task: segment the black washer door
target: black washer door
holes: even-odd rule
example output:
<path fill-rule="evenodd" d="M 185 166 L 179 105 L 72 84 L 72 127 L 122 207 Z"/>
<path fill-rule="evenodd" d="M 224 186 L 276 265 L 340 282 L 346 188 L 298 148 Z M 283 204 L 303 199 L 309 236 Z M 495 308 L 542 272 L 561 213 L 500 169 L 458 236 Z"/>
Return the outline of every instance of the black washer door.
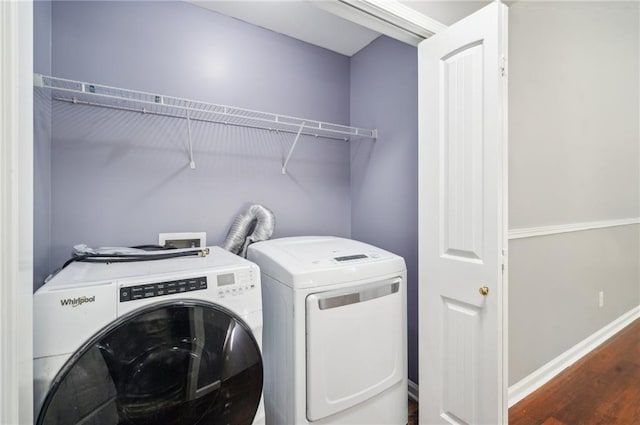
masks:
<path fill-rule="evenodd" d="M 92 340 L 74 354 L 55 378 L 37 420 L 37 425 L 186 425 L 251 424 L 259 404 L 263 381 L 262 361 L 258 345 L 249 327 L 230 311 L 212 304 L 195 301 L 176 301 L 154 305 L 124 316 L 98 333 Z"/>

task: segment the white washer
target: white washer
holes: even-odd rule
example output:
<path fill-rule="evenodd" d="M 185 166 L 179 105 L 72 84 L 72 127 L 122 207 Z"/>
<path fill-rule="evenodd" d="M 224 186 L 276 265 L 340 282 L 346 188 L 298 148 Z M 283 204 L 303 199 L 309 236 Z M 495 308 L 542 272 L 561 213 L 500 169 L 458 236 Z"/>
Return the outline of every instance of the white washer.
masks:
<path fill-rule="evenodd" d="M 250 245 L 247 258 L 259 265 L 262 277 L 264 323 L 263 348 L 265 367 L 264 399 L 267 425 L 310 424 L 384 424 L 403 425 L 407 423 L 406 298 L 406 268 L 403 258 L 373 246 L 351 240 L 332 237 L 293 237 L 260 242 Z"/>
<path fill-rule="evenodd" d="M 71 263 L 34 294 L 34 379 L 36 424 L 131 425 L 264 424 L 262 396 L 263 372 L 261 353 L 262 325 L 262 308 L 259 270 L 256 265 L 218 247 L 211 247 L 208 257 L 185 257 L 152 261 L 107 264 L 79 262 Z"/>

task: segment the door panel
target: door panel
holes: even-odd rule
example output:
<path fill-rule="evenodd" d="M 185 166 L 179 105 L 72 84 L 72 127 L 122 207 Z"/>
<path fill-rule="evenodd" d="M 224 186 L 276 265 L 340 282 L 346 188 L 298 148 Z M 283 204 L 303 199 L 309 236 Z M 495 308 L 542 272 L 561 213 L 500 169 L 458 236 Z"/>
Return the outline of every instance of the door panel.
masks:
<path fill-rule="evenodd" d="M 483 157 L 482 118 L 483 114 L 482 69 L 483 43 L 473 43 L 454 52 L 442 59 L 439 85 L 442 87 L 441 105 L 443 124 L 442 151 L 444 156 L 442 173 L 444 188 L 442 188 L 443 204 L 442 221 L 443 253 L 458 259 L 480 260 L 482 256 L 483 238 L 482 220 L 483 204 Z"/>
<path fill-rule="evenodd" d="M 443 415 L 453 423 L 475 423 L 476 401 L 474 395 L 478 393 L 478 366 L 475 361 L 475 354 L 478 350 L 478 339 L 480 330 L 478 317 L 481 310 L 481 306 L 467 304 L 451 299 L 443 298 L 443 335 L 444 339 L 442 347 L 443 369 L 442 373 L 445 383 L 442 405 Z"/>
<path fill-rule="evenodd" d="M 506 152 L 506 78 L 502 69 L 506 56 L 506 5 L 495 2 L 425 41 L 419 47 L 419 109 L 420 113 L 419 156 L 420 165 L 419 186 L 419 294 L 420 424 L 498 424 L 506 421 L 506 360 L 503 354 L 505 340 L 503 306 L 505 281 L 503 273 L 506 226 L 506 174 L 504 168 Z"/>

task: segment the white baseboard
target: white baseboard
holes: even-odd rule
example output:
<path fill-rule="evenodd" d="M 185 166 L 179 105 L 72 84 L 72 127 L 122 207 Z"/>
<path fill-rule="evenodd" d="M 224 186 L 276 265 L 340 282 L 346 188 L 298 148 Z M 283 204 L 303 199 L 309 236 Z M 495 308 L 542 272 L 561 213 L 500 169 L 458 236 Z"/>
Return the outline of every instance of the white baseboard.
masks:
<path fill-rule="evenodd" d="M 631 310 L 585 339 L 532 373 L 508 388 L 509 408 L 520 401 L 546 383 L 565 369 L 596 348 L 608 339 L 617 333 L 636 319 L 640 317 L 640 305 Z"/>
<path fill-rule="evenodd" d="M 414 382 L 410 380 L 408 380 L 408 394 L 411 399 L 417 402 L 418 402 L 419 398 L 419 385 Z"/>

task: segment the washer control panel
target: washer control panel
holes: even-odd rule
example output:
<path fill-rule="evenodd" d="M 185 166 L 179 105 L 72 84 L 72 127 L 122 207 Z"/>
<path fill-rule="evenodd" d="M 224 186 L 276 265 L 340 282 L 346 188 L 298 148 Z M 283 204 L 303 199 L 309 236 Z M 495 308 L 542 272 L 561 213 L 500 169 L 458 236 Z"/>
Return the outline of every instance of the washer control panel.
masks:
<path fill-rule="evenodd" d="M 146 284 L 141 285 L 124 287 L 120 288 L 120 302 L 124 302 L 174 294 L 207 289 L 207 276 L 193 278 Z"/>
<path fill-rule="evenodd" d="M 220 274 L 216 276 L 217 293 L 218 297 L 223 298 L 229 296 L 233 296 L 240 295 L 257 287 L 253 275 L 254 271 L 251 269 L 224 274 Z"/>

